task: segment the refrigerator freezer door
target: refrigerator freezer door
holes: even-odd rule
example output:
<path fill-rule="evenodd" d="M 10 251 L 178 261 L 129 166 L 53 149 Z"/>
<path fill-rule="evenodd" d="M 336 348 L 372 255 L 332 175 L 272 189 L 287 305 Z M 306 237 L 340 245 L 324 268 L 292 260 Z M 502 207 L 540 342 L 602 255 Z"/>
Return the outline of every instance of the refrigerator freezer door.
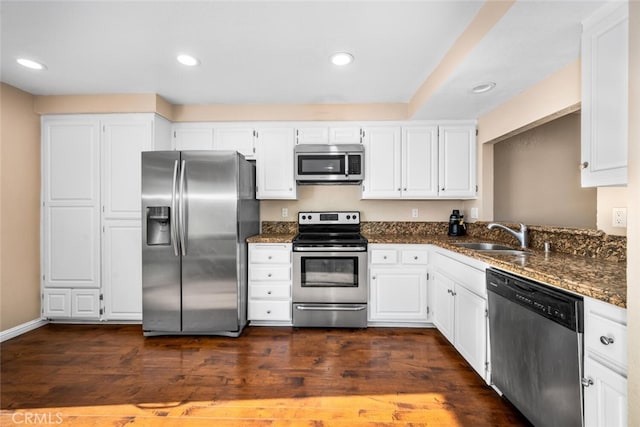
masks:
<path fill-rule="evenodd" d="M 184 217 L 182 221 L 185 239 L 184 252 L 182 259 L 182 331 L 189 333 L 227 331 L 231 332 L 241 330 L 238 307 L 239 303 L 239 290 L 237 268 L 238 232 L 237 216 L 238 196 L 238 156 L 236 152 L 187 151 L 182 154 L 184 180 L 182 184 L 181 200 Z"/>
<path fill-rule="evenodd" d="M 179 332 L 181 328 L 181 307 L 180 276 L 181 272 L 180 257 L 174 252 L 176 219 L 172 200 L 175 166 L 180 158 L 180 152 L 142 152 L 142 264 L 143 310 L 143 331 Z M 169 221 L 165 220 L 168 212 Z"/>

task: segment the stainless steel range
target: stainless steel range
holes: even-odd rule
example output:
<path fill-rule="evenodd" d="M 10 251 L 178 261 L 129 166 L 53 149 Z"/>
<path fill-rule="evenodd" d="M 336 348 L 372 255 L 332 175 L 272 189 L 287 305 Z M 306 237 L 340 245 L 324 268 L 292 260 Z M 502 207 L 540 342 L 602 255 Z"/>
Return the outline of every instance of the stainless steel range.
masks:
<path fill-rule="evenodd" d="M 368 276 L 367 261 L 367 240 L 360 233 L 360 214 L 357 210 L 347 212 L 299 212 L 298 217 L 299 232 L 293 241 L 293 325 L 297 327 L 344 327 L 365 328 L 367 323 Z"/>

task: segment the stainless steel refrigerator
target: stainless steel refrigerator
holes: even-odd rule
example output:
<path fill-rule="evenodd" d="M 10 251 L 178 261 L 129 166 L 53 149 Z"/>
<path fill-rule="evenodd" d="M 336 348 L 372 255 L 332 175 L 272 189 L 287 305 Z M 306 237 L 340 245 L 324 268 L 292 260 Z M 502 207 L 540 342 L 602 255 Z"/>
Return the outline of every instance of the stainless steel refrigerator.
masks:
<path fill-rule="evenodd" d="M 247 322 L 247 236 L 259 234 L 259 204 L 255 196 L 255 166 L 235 151 L 157 151 L 142 153 L 142 243 L 143 331 L 145 335 L 160 335 L 193 334 L 239 336 Z"/>

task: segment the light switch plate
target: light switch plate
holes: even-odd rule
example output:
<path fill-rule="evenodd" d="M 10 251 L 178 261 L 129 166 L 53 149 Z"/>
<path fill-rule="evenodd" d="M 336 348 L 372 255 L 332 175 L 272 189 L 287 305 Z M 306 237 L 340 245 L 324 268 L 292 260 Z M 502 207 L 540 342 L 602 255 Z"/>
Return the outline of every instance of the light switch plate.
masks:
<path fill-rule="evenodd" d="M 625 208 L 613 208 L 612 215 L 612 226 L 615 227 L 619 227 L 623 228 L 627 227 L 627 209 Z"/>
<path fill-rule="evenodd" d="M 470 218 L 473 219 L 478 219 L 478 208 L 476 207 L 472 207 L 470 210 Z"/>
<path fill-rule="evenodd" d="M 282 218 L 287 218 L 288 216 L 288 208 L 282 208 L 281 213 Z"/>
<path fill-rule="evenodd" d="M 412 218 L 418 218 L 419 214 L 419 210 L 417 208 L 413 208 L 412 211 Z"/>

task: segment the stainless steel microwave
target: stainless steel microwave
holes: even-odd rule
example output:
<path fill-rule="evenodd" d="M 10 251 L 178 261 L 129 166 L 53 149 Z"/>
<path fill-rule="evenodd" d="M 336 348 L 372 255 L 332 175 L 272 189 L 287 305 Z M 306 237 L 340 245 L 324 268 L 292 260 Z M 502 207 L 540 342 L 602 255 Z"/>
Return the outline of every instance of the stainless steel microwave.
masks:
<path fill-rule="evenodd" d="M 295 171 L 295 178 L 298 184 L 360 184 L 364 177 L 364 147 L 360 144 L 340 144 L 336 145 L 326 144 L 302 144 L 296 146 L 294 151 Z"/>

